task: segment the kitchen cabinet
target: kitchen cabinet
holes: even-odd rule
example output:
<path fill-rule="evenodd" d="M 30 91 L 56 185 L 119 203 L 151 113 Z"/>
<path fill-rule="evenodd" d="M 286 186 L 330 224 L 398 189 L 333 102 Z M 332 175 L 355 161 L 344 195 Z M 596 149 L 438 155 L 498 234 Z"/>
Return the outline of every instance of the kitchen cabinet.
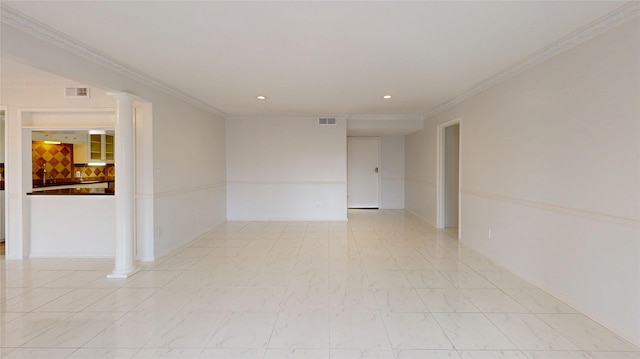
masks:
<path fill-rule="evenodd" d="M 114 136 L 110 135 L 100 134 L 90 134 L 88 140 L 88 150 L 89 148 L 88 156 L 89 162 L 99 162 L 114 163 Z"/>
<path fill-rule="evenodd" d="M 89 134 L 87 137 L 87 144 L 74 144 L 74 163 L 79 164 L 85 164 L 93 162 L 103 162 L 109 164 L 113 164 L 115 159 L 114 154 L 114 135 L 96 134 Z"/>
<path fill-rule="evenodd" d="M 105 148 L 104 153 L 106 162 L 109 163 L 114 163 L 115 158 L 114 153 L 114 136 L 112 135 L 105 135 Z"/>

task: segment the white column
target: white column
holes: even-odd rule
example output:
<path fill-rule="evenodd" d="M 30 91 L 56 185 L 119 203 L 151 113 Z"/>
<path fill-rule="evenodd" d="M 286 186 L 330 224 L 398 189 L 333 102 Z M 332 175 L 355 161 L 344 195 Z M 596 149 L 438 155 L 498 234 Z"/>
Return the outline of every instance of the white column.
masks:
<path fill-rule="evenodd" d="M 134 262 L 134 249 L 135 241 L 134 222 L 135 218 L 134 205 L 134 192 L 135 188 L 134 177 L 134 124 L 133 101 L 136 97 L 128 93 L 108 93 L 115 97 L 116 101 L 115 148 L 115 169 L 116 173 L 115 192 L 116 235 L 115 242 L 115 269 L 106 278 L 127 278 L 139 271 Z"/>
<path fill-rule="evenodd" d="M 24 184 L 27 180 L 23 176 L 23 164 L 24 160 L 23 152 L 24 132 L 22 128 L 22 113 L 12 107 L 8 107 L 5 113 L 6 149 L 5 177 L 6 229 L 6 235 L 5 239 L 6 245 L 6 258 L 16 260 L 28 257 L 29 253 L 29 230 L 24 230 L 30 227 L 30 219 L 27 215 L 26 196 L 22 194 L 26 192 Z M 32 180 L 29 174 L 28 180 Z"/>

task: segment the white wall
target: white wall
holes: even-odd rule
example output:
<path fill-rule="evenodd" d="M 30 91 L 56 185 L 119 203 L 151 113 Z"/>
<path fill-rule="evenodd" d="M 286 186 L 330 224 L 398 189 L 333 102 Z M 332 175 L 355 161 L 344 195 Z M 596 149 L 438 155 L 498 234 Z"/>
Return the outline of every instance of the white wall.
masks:
<path fill-rule="evenodd" d="M 3 23 L 1 31 L 2 56 L 88 85 L 116 92 L 125 91 L 137 95 L 152 108 L 153 125 L 144 127 L 152 130 L 152 145 L 146 144 L 152 151 L 154 174 L 151 193 L 138 191 L 138 201 L 153 209 L 153 223 L 155 227 L 162 227 L 161 236 L 154 238 L 154 253 L 144 258 L 148 260 L 159 257 L 225 220 L 226 200 L 225 182 L 226 177 L 224 123 L 223 115 L 205 110 L 156 88 L 67 51 L 62 48 Z M 7 258 L 20 258 L 28 253 L 23 238 L 28 238 L 28 229 L 18 217 L 28 217 L 20 173 L 12 170 L 20 168 L 22 148 L 21 124 L 15 122 L 17 112 L 24 104 L 4 103 L 4 92 L 2 102 L 8 106 L 7 129 L 8 148 L 7 159 L 7 185 L 9 198 L 8 202 L 15 211 L 13 219 L 9 221 L 7 248 Z M 67 102 L 47 106 L 68 107 Z M 37 104 L 28 107 L 46 106 Z"/>
<path fill-rule="evenodd" d="M 161 235 L 155 240 L 155 255 L 158 257 L 194 238 L 201 233 L 226 220 L 225 120 L 207 113 L 199 109 L 187 106 L 158 106 L 154 104 L 154 168 L 155 174 L 154 183 L 155 199 L 154 214 L 156 228 L 161 228 Z"/>
<path fill-rule="evenodd" d="M 228 118 L 226 127 L 227 181 L 228 220 L 346 220 L 346 125 L 344 120 L 338 120 L 336 126 L 318 126 L 316 117 L 311 118 Z"/>
<path fill-rule="evenodd" d="M 405 185 L 404 136 L 382 136 L 381 141 L 381 209 L 404 209 Z"/>
<path fill-rule="evenodd" d="M 429 125 L 422 130 L 409 135 L 405 137 L 405 209 L 419 217 L 434 226 L 436 225 L 436 184 L 437 178 L 435 173 L 437 166 L 436 150 L 437 132 L 435 126 Z"/>
<path fill-rule="evenodd" d="M 115 252 L 114 240 L 115 234 L 115 204 L 114 197 L 105 195 L 95 196 L 86 195 L 76 196 L 61 196 L 35 195 L 29 197 L 31 213 L 30 214 L 31 220 L 35 225 L 31 227 L 30 256 L 34 258 L 71 257 L 113 257 Z"/>
<path fill-rule="evenodd" d="M 435 223 L 436 143 L 436 125 L 461 117 L 462 207 L 461 240 L 472 247 L 565 301 L 635 343 L 640 344 L 640 87 L 639 22 L 636 18 L 520 74 L 425 121 L 425 129 L 406 138 L 407 208 L 431 223 Z M 487 238 L 489 228 L 493 238 Z"/>

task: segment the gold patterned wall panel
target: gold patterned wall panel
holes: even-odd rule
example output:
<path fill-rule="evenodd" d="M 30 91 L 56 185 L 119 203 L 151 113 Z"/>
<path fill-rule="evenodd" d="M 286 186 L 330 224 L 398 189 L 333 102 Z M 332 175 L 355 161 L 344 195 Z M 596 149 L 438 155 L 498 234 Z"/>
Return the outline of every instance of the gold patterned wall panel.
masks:
<path fill-rule="evenodd" d="M 46 175 L 48 179 L 73 178 L 73 145 L 69 144 L 46 144 L 42 141 L 32 141 L 32 171 L 34 180 L 42 179 L 44 174 L 43 169 L 46 170 Z"/>

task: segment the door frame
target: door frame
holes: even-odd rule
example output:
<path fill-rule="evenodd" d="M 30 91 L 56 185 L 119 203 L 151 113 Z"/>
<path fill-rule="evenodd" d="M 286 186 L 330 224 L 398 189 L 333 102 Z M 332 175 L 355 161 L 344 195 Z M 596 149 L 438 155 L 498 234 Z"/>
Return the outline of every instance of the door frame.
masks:
<path fill-rule="evenodd" d="M 377 136 L 347 136 L 347 160 L 348 158 L 348 143 L 349 139 L 357 139 L 376 140 L 378 144 L 378 157 L 377 155 L 378 161 L 377 166 L 379 170 L 377 174 L 378 176 L 378 184 L 377 203 L 378 205 L 377 210 L 381 209 L 381 193 L 382 181 L 381 170 L 382 172 L 381 163 L 381 148 L 382 144 L 381 142 L 381 138 Z M 349 198 L 348 200 L 349 191 L 348 189 L 349 185 L 348 176 L 349 164 L 347 161 L 347 205 L 347 209 L 353 209 L 349 205 Z M 360 207 L 353 207 L 354 210 Z"/>
<path fill-rule="evenodd" d="M 437 126 L 437 176 L 436 193 L 437 197 L 436 220 L 436 227 L 440 229 L 445 228 L 445 150 L 445 131 L 447 127 L 458 124 L 460 125 L 459 138 L 458 173 L 458 190 L 459 194 L 458 199 L 458 240 L 460 236 L 462 224 L 461 207 L 461 199 L 460 192 L 462 180 L 462 148 L 463 144 L 462 137 L 462 118 L 458 118 L 453 120 L 448 121 Z"/>
<path fill-rule="evenodd" d="M 4 200 L 2 204 L 2 225 L 0 229 L 2 232 L 0 234 L 2 238 L 1 239 L 5 244 L 5 258 L 6 256 L 7 234 L 8 202 L 8 198 L 6 184 L 6 169 L 7 155 L 6 120 L 8 113 L 7 105 L 0 105 L 0 109 L 4 114 L 4 116 L 0 122 L 0 146 L 2 146 L 1 150 L 3 154 L 2 162 L 5 167 L 5 171 L 3 175 L 3 179 L 5 183 L 4 192 Z"/>

